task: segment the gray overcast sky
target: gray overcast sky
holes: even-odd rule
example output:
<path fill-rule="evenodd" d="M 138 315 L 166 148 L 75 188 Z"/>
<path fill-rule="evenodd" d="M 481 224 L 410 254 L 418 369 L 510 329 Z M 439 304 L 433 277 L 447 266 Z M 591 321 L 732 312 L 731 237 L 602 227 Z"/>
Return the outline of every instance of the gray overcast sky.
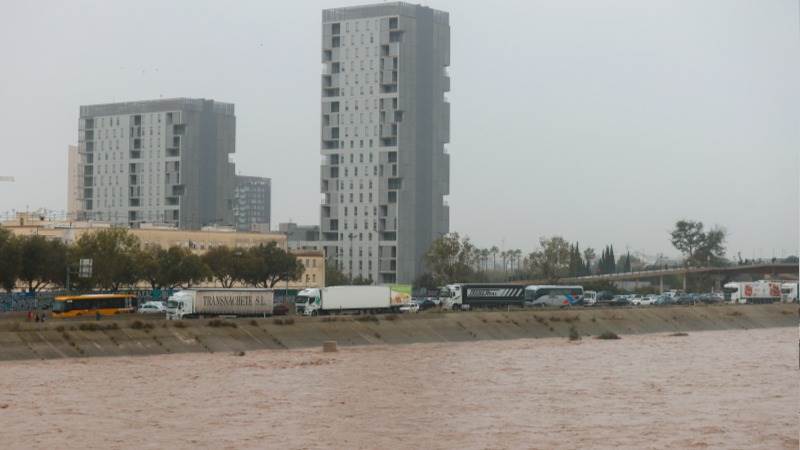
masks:
<path fill-rule="evenodd" d="M 451 144 L 451 230 L 471 236 L 478 244 L 533 249 L 539 236 L 557 234 L 597 248 L 611 242 L 616 248 L 675 254 L 666 237 L 673 222 L 683 217 L 726 226 L 729 231 L 729 256 L 741 251 L 743 257 L 796 254 L 798 249 L 800 118 L 800 45 L 797 0 L 611 1 L 500 1 L 430 0 L 427 5 L 450 12 L 452 39 Z M 236 104 L 238 173 L 273 177 L 273 221 L 318 222 L 321 9 L 358 4 L 349 0 L 272 2 L 170 1 L 5 1 L 0 4 L 0 175 L 15 175 L 16 183 L 0 183 L 0 214 L 28 207 L 66 208 L 66 146 L 77 141 L 78 105 L 170 97 L 205 97 Z"/>

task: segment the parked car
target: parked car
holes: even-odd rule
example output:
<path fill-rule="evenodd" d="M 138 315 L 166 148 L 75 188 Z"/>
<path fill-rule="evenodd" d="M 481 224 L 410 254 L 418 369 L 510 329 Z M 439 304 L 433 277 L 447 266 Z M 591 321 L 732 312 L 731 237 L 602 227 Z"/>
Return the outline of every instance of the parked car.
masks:
<path fill-rule="evenodd" d="M 592 306 L 627 306 L 632 303 L 624 296 L 615 296 L 608 300 L 604 299 L 605 300 L 599 300 Z"/>
<path fill-rule="evenodd" d="M 424 298 L 426 299 L 421 299 L 414 302 L 418 305 L 418 311 L 422 311 L 433 308 L 438 306 L 437 302 L 430 298 Z"/>
<path fill-rule="evenodd" d="M 420 310 L 420 306 L 419 304 L 415 302 L 411 302 L 410 304 L 404 305 L 400 307 L 400 311 L 404 313 L 415 313 L 419 311 Z"/>
<path fill-rule="evenodd" d="M 272 313 L 274 315 L 287 315 L 289 311 L 289 307 L 285 304 L 282 303 L 274 305 Z"/>
<path fill-rule="evenodd" d="M 675 304 L 682 305 L 693 305 L 698 302 L 698 298 L 696 294 L 682 294 L 677 296 L 674 300 Z"/>
<path fill-rule="evenodd" d="M 641 305 L 644 298 L 641 294 L 633 294 L 635 295 L 626 296 L 626 299 L 629 300 L 632 305 Z"/>
<path fill-rule="evenodd" d="M 166 306 L 161 302 L 150 301 L 152 302 L 147 302 L 143 304 L 138 308 L 137 312 L 142 314 L 157 313 L 166 313 Z"/>
<path fill-rule="evenodd" d="M 643 297 L 641 301 L 641 305 L 654 305 L 658 297 L 655 295 L 648 295 L 644 297 Z"/>
<path fill-rule="evenodd" d="M 674 300 L 672 296 L 668 295 L 664 294 L 666 295 L 659 295 L 656 299 L 653 304 L 657 306 L 665 306 L 669 305 L 674 304 Z"/>

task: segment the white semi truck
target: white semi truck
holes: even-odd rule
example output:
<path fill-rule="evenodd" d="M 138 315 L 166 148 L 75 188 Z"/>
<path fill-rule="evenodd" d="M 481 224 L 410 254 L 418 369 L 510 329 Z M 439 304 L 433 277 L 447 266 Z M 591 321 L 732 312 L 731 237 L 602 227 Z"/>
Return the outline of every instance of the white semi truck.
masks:
<path fill-rule="evenodd" d="M 389 286 L 332 286 L 332 287 L 305 289 L 298 293 L 295 300 L 296 309 L 297 313 L 309 316 L 332 314 L 395 312 L 400 312 L 400 307 L 410 302 L 410 295 L 394 291 Z"/>
<path fill-rule="evenodd" d="M 168 299 L 166 316 L 168 320 L 178 320 L 191 317 L 226 316 L 271 316 L 273 311 L 273 289 L 246 288 L 240 289 L 194 288 L 178 291 Z"/>
<path fill-rule="evenodd" d="M 525 301 L 525 285 L 501 283 L 499 284 L 450 284 L 441 288 L 439 296 L 441 306 L 446 309 L 465 310 L 475 307 L 494 307 L 523 306 Z"/>
<path fill-rule="evenodd" d="M 791 282 L 789 283 L 784 283 L 781 285 L 782 299 L 783 302 L 792 303 L 798 303 L 798 293 L 799 287 L 798 282 Z"/>
<path fill-rule="evenodd" d="M 726 302 L 743 304 L 780 302 L 782 296 L 781 287 L 781 283 L 762 280 L 753 282 L 734 282 L 726 283 L 723 287 L 724 298 Z"/>

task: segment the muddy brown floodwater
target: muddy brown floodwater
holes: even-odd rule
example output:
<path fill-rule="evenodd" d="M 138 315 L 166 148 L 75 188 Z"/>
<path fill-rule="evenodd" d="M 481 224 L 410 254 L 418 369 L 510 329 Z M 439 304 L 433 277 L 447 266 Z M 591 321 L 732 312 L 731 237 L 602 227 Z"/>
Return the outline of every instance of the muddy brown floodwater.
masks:
<path fill-rule="evenodd" d="M 313 350 L 255 351 L 239 357 L 229 354 L 185 354 L 142 357 L 0 362 L 0 448 L 171 448 L 334 448 L 341 449 L 456 448 L 460 449 L 509 448 L 543 449 L 564 448 L 781 448 L 798 449 L 798 330 L 789 328 L 751 330 L 695 332 L 684 338 L 661 335 L 624 336 L 618 341 L 545 339 L 345 348 L 334 354 Z"/>

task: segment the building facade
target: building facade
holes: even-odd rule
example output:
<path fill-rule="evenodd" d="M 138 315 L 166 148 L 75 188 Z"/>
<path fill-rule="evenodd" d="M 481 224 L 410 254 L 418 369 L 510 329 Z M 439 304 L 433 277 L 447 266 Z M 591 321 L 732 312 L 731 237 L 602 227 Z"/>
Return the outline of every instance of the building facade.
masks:
<path fill-rule="evenodd" d="M 287 244 L 290 249 L 301 250 L 324 250 L 320 240 L 320 227 L 317 225 L 301 225 L 291 222 L 279 223 L 279 232 L 285 234 L 287 238 Z"/>
<path fill-rule="evenodd" d="M 322 110 L 321 123 L 321 190 L 323 197 L 321 208 L 321 236 L 329 263 L 335 263 L 345 274 L 371 278 L 377 283 L 409 283 L 424 271 L 423 256 L 433 240 L 449 231 L 449 210 L 444 197 L 449 194 L 449 155 L 443 147 L 449 140 L 450 109 L 444 95 L 449 89 L 450 30 L 448 13 L 421 6 L 397 2 L 326 10 L 322 13 L 322 60 L 324 67 L 321 83 Z"/>
<path fill-rule="evenodd" d="M 317 250 L 296 250 L 287 245 L 287 236 L 282 233 L 256 233 L 208 230 L 182 230 L 144 225 L 139 228 L 133 228 L 128 231 L 138 238 L 142 246 L 155 245 L 165 249 L 174 246 L 187 248 L 200 256 L 213 247 L 222 246 L 233 248 L 244 249 L 260 245 L 267 245 L 273 242 L 282 249 L 290 251 L 303 265 L 305 269 L 303 275 L 297 280 L 289 281 L 288 286 L 292 289 L 299 289 L 325 286 L 325 260 L 323 251 Z M 5 228 L 15 235 L 20 236 L 38 235 L 50 239 L 56 239 L 68 244 L 73 244 L 84 234 L 97 232 L 111 227 L 111 223 L 99 222 L 53 221 L 34 214 L 18 213 L 15 219 L 0 223 L 0 227 Z M 200 286 L 215 286 L 214 282 L 208 281 Z M 279 288 L 283 288 L 286 283 L 280 283 Z"/>
<path fill-rule="evenodd" d="M 233 209 L 234 225 L 238 231 L 269 231 L 270 227 L 271 201 L 271 178 L 237 175 L 234 192 Z"/>
<path fill-rule="evenodd" d="M 81 176 L 80 164 L 81 159 L 79 154 L 77 145 L 68 145 L 68 155 L 67 196 L 67 217 L 71 219 L 78 219 L 78 212 L 81 208 L 80 193 Z"/>
<path fill-rule="evenodd" d="M 164 224 L 185 229 L 196 229 L 209 224 L 233 224 L 232 210 L 234 181 L 234 165 L 229 160 L 229 155 L 235 152 L 235 118 L 233 105 L 204 99 L 170 99 L 85 106 L 80 106 L 79 135 L 80 208 L 77 219 L 107 221 L 113 224 L 137 227 L 144 223 Z"/>

